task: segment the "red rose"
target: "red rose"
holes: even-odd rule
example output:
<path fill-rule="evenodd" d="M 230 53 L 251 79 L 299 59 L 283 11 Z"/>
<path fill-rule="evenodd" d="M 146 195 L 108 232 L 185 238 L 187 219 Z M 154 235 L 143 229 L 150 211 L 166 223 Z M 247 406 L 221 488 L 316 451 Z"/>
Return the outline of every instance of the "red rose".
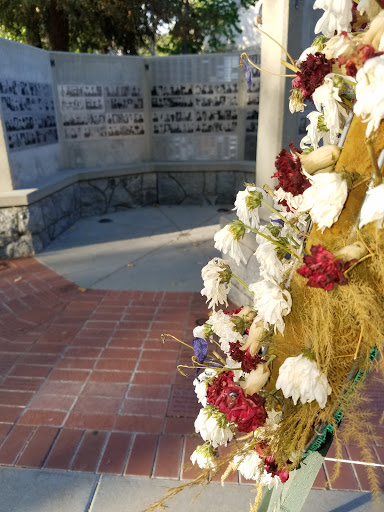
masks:
<path fill-rule="evenodd" d="M 222 395 L 221 400 L 217 403 L 219 410 L 225 414 L 229 422 L 235 423 L 239 432 L 247 433 L 254 431 L 265 423 L 267 415 L 264 405 L 265 400 L 257 394 L 250 396 L 246 396 L 243 389 L 239 386 L 235 386 L 228 394 Z"/>
<path fill-rule="evenodd" d="M 208 388 L 207 393 L 207 402 L 213 405 L 216 405 L 216 402 L 222 394 L 228 392 L 228 390 L 232 389 L 235 385 L 233 381 L 234 374 L 230 371 L 224 371 L 221 375 L 217 377 L 213 380 L 213 384 Z"/>

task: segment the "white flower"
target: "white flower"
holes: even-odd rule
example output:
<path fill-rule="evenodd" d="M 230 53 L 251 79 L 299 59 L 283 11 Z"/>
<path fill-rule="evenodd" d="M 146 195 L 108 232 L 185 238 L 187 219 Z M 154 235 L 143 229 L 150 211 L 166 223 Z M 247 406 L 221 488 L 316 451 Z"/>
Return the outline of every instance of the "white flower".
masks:
<path fill-rule="evenodd" d="M 262 460 L 258 454 L 255 450 L 251 450 L 245 455 L 238 455 L 234 457 L 233 461 L 235 465 L 243 477 L 248 480 L 259 480 L 261 475 L 260 474 L 260 468 L 262 468 Z"/>
<path fill-rule="evenodd" d="M 219 342 L 223 351 L 227 354 L 230 348 L 228 343 L 239 341 L 241 342 L 243 339 L 242 335 L 238 332 L 234 330 L 235 325 L 231 320 L 231 316 L 226 314 L 221 310 L 214 312 L 207 321 L 206 323 L 212 326 L 213 331 L 219 338 Z"/>
<path fill-rule="evenodd" d="M 198 445 L 196 449 L 192 454 L 190 458 L 192 464 L 196 464 L 202 469 L 213 469 L 215 466 L 215 457 L 211 447 L 206 445 Z"/>
<path fill-rule="evenodd" d="M 378 221 L 378 227 L 382 228 L 384 225 L 384 183 L 376 187 L 368 189 L 364 200 L 362 206 L 360 214 L 360 219 L 359 228 L 361 228 L 365 225 L 371 222 Z"/>
<path fill-rule="evenodd" d="M 204 339 L 206 338 L 204 325 L 200 325 L 202 326 L 198 326 L 193 329 L 193 337 L 196 338 L 200 338 Z"/>
<path fill-rule="evenodd" d="M 329 140 L 331 144 L 337 144 L 340 129 L 342 125 L 341 120 L 344 122 L 347 117 L 348 113 L 346 109 L 342 104 L 338 88 L 334 86 L 332 79 L 328 74 L 324 79 L 324 83 L 320 86 L 316 88 L 312 96 L 316 109 L 324 114 L 324 121 L 329 131 Z"/>
<path fill-rule="evenodd" d="M 290 294 L 287 290 L 283 290 L 279 285 L 268 281 L 264 280 L 259 282 L 251 284 L 249 288 L 254 294 L 254 306 L 257 311 L 256 321 L 263 320 L 267 329 L 269 325 L 274 326 L 274 332 L 276 333 L 278 329 L 282 335 L 285 328 L 283 317 L 289 314 L 291 310 L 292 302 Z"/>
<path fill-rule="evenodd" d="M 290 264 L 284 265 L 282 261 L 278 257 L 276 251 L 276 246 L 272 243 L 267 241 L 264 243 L 260 244 L 255 253 L 256 258 L 260 264 L 260 274 L 263 279 L 278 283 L 282 282 L 285 272 Z"/>
<path fill-rule="evenodd" d="M 231 258 L 235 260 L 235 261 L 238 266 L 242 260 L 246 264 L 246 259 L 242 251 L 239 243 L 234 237 L 230 229 L 230 223 L 223 228 L 215 234 L 214 239 L 215 242 L 214 247 L 218 250 L 226 254 L 228 253 Z"/>
<path fill-rule="evenodd" d="M 350 34 L 342 33 L 344 34 L 339 34 L 335 36 L 328 40 L 323 50 L 322 51 L 325 55 L 327 59 L 337 58 L 345 53 L 345 52 L 350 51 L 352 52 L 352 43 Z"/>
<path fill-rule="evenodd" d="M 339 173 L 321 173 L 311 176 L 304 171 L 304 173 L 311 182 L 312 186 L 305 190 L 303 194 L 303 201 L 299 209 L 300 212 L 309 211 L 312 219 L 318 226 L 317 229 L 323 232 L 326 227 L 331 227 L 338 219 L 348 195 L 348 187 L 346 182 Z"/>
<path fill-rule="evenodd" d="M 305 109 L 306 104 L 304 104 L 304 100 L 302 90 L 299 88 L 294 88 L 291 90 L 291 94 L 289 98 L 289 109 L 291 113 L 300 112 L 304 112 L 304 107 Z"/>
<path fill-rule="evenodd" d="M 263 197 L 265 193 L 262 189 L 252 186 L 247 186 L 244 190 L 237 193 L 236 199 L 234 204 L 237 216 L 243 223 L 250 226 L 255 229 L 257 229 L 260 223 L 259 212 L 258 207 L 252 208 L 250 209 L 247 203 L 247 198 L 252 198 L 252 192 L 257 192 Z"/>
<path fill-rule="evenodd" d="M 277 475 L 273 475 L 264 470 L 264 471 L 259 481 L 260 484 L 266 487 L 269 489 L 277 488 L 281 481 L 280 477 Z"/>
<path fill-rule="evenodd" d="M 226 360 L 226 367 L 231 370 L 234 374 L 234 379 L 236 382 L 240 380 L 243 375 L 244 377 L 244 372 L 240 369 L 241 370 L 237 369 L 240 367 L 240 363 L 236 361 L 229 357 L 227 357 Z"/>
<path fill-rule="evenodd" d="M 207 405 L 207 398 L 206 398 L 208 386 L 208 380 L 213 378 L 218 374 L 215 370 L 210 368 L 206 368 L 196 379 L 194 379 L 193 383 L 198 400 L 204 407 Z"/>
<path fill-rule="evenodd" d="M 313 7 L 315 9 L 324 9 L 324 13 L 315 26 L 315 33 L 322 33 L 327 37 L 332 37 L 335 31 L 340 32 L 344 31 L 349 32 L 351 31 L 352 12 L 352 0 L 316 0 Z"/>
<path fill-rule="evenodd" d="M 200 433 L 200 434 L 204 441 L 209 441 L 215 449 L 218 445 L 227 445 L 228 442 L 232 440 L 233 434 L 230 428 L 228 428 L 229 423 L 226 419 L 224 414 L 213 411 L 204 408 L 200 410 L 194 424 L 196 433 Z"/>
<path fill-rule="evenodd" d="M 321 408 L 325 407 L 327 399 L 327 395 L 331 394 L 332 390 L 328 383 L 326 375 L 320 372 L 315 361 L 312 361 L 302 353 L 295 357 L 290 357 L 285 360 L 279 370 L 279 376 L 276 383 L 276 389 L 281 389 L 285 398 L 292 397 L 295 405 L 299 399 L 303 403 L 309 403 L 316 400 Z"/>
<path fill-rule="evenodd" d="M 314 55 L 315 53 L 320 51 L 318 46 L 316 44 L 305 49 L 301 54 L 298 59 L 299 64 L 300 63 L 306 61 L 307 57 L 310 55 Z"/>
<path fill-rule="evenodd" d="M 364 121 L 368 123 L 366 131 L 366 137 L 369 137 L 371 133 L 377 130 L 381 121 L 384 117 L 384 55 L 372 58 L 366 61 L 364 65 L 358 72 L 356 76 L 356 102 L 354 106 L 354 110 L 355 114 L 362 117 Z"/>
<path fill-rule="evenodd" d="M 230 263 L 219 258 L 214 258 L 209 261 L 207 265 L 203 267 L 201 273 L 204 284 L 204 287 L 201 291 L 201 295 L 205 295 L 207 297 L 208 307 L 214 309 L 216 305 L 221 304 L 228 306 L 227 296 L 232 286 L 230 281 L 232 274 L 229 264 Z"/>
<path fill-rule="evenodd" d="M 286 201 L 290 209 L 296 210 L 300 206 L 302 199 L 302 194 L 299 194 L 295 196 L 290 192 L 286 192 L 280 187 L 279 189 L 274 191 L 275 200 L 278 202 L 281 201 Z"/>
<path fill-rule="evenodd" d="M 308 146 L 306 145 L 312 146 L 315 150 L 319 147 L 319 143 L 324 137 L 324 143 L 328 144 L 329 135 L 329 131 L 323 131 L 319 130 L 318 126 L 319 118 L 323 115 L 321 112 L 313 111 L 307 115 L 307 119 L 311 122 L 306 126 L 307 136 L 303 137 L 300 143 L 300 148 L 305 150 Z M 288 203 L 289 207 L 291 208 L 290 204 Z"/>

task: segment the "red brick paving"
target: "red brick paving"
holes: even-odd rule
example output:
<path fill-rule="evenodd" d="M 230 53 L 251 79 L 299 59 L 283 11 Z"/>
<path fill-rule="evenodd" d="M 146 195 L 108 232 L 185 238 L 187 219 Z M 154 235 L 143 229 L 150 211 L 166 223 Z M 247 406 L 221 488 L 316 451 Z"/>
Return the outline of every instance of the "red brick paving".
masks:
<path fill-rule="evenodd" d="M 199 408 L 190 382 L 194 376 L 184 379 L 176 372 L 176 363 L 185 361 L 187 351 L 171 338 L 164 345 L 159 338 L 161 333 L 170 332 L 177 337 L 188 340 L 197 319 L 206 318 L 207 308 L 199 293 L 82 290 L 32 258 L 6 262 L 8 267 L 0 271 L 0 464 L 28 467 L 167 478 L 193 478 L 199 471 L 188 466 L 191 453 L 201 441 L 198 436 L 193 436 L 194 420 Z M 368 481 L 363 466 L 343 464 L 339 479 L 329 484 L 331 489 L 368 490 Z M 384 427 L 379 426 L 378 419 L 383 408 L 383 400 L 379 386 L 375 384 L 369 389 L 377 412 L 373 427 L 372 460 L 384 463 Z M 334 463 L 326 462 L 315 481 L 314 488 L 325 488 Z M 344 449 L 343 457 L 353 460 L 363 460 L 357 447 L 349 446 Z M 379 483 L 384 486 L 384 471 L 378 472 Z M 227 479 L 235 483 L 239 480 L 236 472 Z"/>

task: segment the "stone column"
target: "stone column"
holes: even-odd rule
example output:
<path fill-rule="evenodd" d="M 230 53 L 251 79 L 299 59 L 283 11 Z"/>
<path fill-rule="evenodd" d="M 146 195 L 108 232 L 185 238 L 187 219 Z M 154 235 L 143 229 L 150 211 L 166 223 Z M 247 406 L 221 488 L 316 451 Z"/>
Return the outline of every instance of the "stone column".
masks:
<path fill-rule="evenodd" d="M 256 165 L 256 184 L 261 187 L 266 183 L 273 187 L 274 181 L 270 176 L 275 173 L 274 162 L 276 157 L 287 144 L 292 141 L 298 145 L 305 133 L 299 133 L 299 120 L 309 112 L 292 115 L 289 111 L 289 98 L 292 78 L 285 78 L 261 72 L 261 80 L 259 114 L 259 122 Z M 288 50 L 293 59 L 297 59 L 302 51 L 311 44 L 315 37 L 314 27 L 321 10 L 313 11 L 313 0 L 276 0 L 272 2 L 267 0 L 263 2 L 262 15 L 263 22 L 262 29 Z M 261 67 L 271 72 L 279 74 L 293 74 L 290 70 L 281 64 L 281 60 L 288 60 L 284 51 L 267 36 L 262 35 L 261 52 Z M 262 217 L 269 218 L 269 210 L 265 208 L 262 212 Z M 310 101 L 306 104 L 311 105 Z"/>
<path fill-rule="evenodd" d="M 4 130 L 3 125 L 3 120 L 1 120 L 0 125 L 0 193 L 12 191 L 13 187 L 9 162 L 8 155 L 7 147 L 6 146 Z"/>
<path fill-rule="evenodd" d="M 265 73 L 261 73 L 257 147 L 256 164 L 256 185 L 261 187 L 266 183 L 271 184 L 271 177 L 274 168 L 273 163 L 281 148 L 284 118 L 285 95 L 286 79 Z M 270 35 L 286 48 L 288 44 L 288 31 L 290 3 L 285 0 L 276 0 L 272 2 L 268 1 L 263 2 L 262 15 L 263 22 L 262 29 Z M 261 68 L 277 74 L 286 74 L 286 68 L 280 63 L 286 57 L 281 48 L 263 33 L 261 45 Z"/>

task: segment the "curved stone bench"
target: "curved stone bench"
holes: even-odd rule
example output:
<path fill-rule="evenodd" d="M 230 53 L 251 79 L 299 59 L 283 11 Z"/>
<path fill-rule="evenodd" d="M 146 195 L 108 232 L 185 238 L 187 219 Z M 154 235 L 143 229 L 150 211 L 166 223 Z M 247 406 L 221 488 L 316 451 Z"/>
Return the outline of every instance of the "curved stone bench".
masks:
<path fill-rule="evenodd" d="M 254 161 L 201 161 L 197 162 L 156 162 L 132 164 L 118 167 L 63 170 L 53 179 L 48 180 L 34 188 L 14 190 L 0 194 L 0 258 L 13 258 L 31 256 L 39 252 L 64 231 L 82 217 L 156 204 L 215 204 L 232 203 L 237 192 L 245 182 L 254 182 L 255 178 Z"/>

